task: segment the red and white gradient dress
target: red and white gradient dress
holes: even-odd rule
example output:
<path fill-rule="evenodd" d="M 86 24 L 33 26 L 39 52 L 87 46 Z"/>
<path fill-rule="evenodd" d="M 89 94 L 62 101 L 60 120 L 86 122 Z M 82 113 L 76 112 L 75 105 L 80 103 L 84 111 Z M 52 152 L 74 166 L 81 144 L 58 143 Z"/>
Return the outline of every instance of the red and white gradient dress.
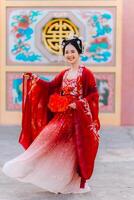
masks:
<path fill-rule="evenodd" d="M 23 182 L 31 183 L 48 191 L 56 193 L 78 193 L 83 191 L 80 188 L 81 178 L 78 165 L 79 159 L 77 155 L 78 154 L 76 141 L 74 121 L 74 111 L 68 108 L 65 112 L 61 112 L 55 113 L 52 119 L 47 123 L 24 153 L 9 161 L 5 163 L 3 168 L 3 172 L 8 176 L 16 179 Z M 62 95 L 68 97 L 73 97 L 74 101 L 80 102 L 83 107 L 83 111 L 88 117 L 90 122 L 92 119 L 92 114 L 87 100 L 83 98 L 82 78 L 83 66 L 78 68 L 77 75 L 74 79 L 70 80 L 67 77 L 69 70 L 66 70 L 63 76 L 61 87 Z M 99 142 L 98 141 L 98 136 L 96 132 L 95 137 L 95 141 Z M 84 188 L 83 192 L 87 190 Z"/>

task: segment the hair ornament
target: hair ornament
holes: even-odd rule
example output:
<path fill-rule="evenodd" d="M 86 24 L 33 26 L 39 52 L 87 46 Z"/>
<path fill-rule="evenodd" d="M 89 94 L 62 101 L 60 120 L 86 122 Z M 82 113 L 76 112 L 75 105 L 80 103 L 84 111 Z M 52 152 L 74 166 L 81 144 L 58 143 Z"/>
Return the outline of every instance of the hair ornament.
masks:
<path fill-rule="evenodd" d="M 83 53 L 83 48 L 82 41 L 76 34 L 70 33 L 67 38 L 66 38 L 62 41 L 61 46 L 63 50 L 63 54 L 64 56 L 66 46 L 69 44 L 72 44 L 77 50 L 79 54 Z"/>

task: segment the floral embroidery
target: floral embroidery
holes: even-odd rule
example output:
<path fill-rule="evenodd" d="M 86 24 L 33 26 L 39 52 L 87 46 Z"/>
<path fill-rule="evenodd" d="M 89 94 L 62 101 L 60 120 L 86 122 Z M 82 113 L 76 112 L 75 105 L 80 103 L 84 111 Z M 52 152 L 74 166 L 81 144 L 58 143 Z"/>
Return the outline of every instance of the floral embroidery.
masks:
<path fill-rule="evenodd" d="M 71 95 L 75 96 L 79 99 L 81 99 L 83 94 L 82 85 L 82 74 L 83 68 L 84 67 L 80 66 L 77 72 L 77 76 L 76 77 L 72 79 L 68 79 L 67 76 L 69 72 L 69 70 L 66 71 L 63 78 L 62 87 L 62 91 L 64 95 Z"/>
<path fill-rule="evenodd" d="M 92 115 L 89 105 L 88 101 L 84 98 L 80 100 L 83 104 L 84 110 L 86 114 L 92 116 Z"/>
<path fill-rule="evenodd" d="M 69 70 L 66 71 L 63 78 L 62 89 L 63 94 L 66 95 L 72 95 L 76 97 L 80 100 L 83 106 L 84 110 L 84 111 L 88 116 L 92 117 L 92 115 L 88 102 L 85 98 L 81 98 L 83 97 L 82 80 L 83 65 L 81 65 L 78 70 L 77 73 L 76 77 L 73 79 L 69 79 L 67 78 L 69 71 Z"/>

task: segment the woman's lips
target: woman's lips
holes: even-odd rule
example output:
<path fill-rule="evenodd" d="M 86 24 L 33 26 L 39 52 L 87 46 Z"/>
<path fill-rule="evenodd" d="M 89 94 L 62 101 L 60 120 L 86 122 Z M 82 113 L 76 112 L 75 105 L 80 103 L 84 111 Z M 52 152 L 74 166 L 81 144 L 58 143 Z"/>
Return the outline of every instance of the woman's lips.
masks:
<path fill-rule="evenodd" d="M 73 61 L 75 59 L 73 58 L 68 58 L 69 61 Z"/>

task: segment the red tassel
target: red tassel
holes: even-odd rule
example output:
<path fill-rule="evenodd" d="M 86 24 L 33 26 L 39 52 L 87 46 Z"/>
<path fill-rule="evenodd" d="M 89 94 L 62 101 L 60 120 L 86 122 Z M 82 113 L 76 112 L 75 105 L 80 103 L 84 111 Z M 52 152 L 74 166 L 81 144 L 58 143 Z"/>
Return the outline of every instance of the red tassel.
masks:
<path fill-rule="evenodd" d="M 85 186 L 86 180 L 82 178 L 81 179 L 80 188 L 85 188 Z"/>

